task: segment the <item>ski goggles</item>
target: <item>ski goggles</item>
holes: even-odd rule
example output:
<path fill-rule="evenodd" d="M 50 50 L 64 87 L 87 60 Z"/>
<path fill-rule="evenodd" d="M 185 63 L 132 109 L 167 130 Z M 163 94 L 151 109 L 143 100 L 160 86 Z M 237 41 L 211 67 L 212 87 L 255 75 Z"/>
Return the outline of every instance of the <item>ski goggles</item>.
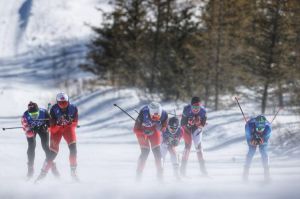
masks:
<path fill-rule="evenodd" d="M 66 108 L 69 104 L 69 102 L 67 101 L 58 101 L 57 103 L 60 108 Z"/>
<path fill-rule="evenodd" d="M 265 129 L 265 127 L 256 127 L 256 131 L 259 132 L 263 132 Z"/>
<path fill-rule="evenodd" d="M 199 112 L 200 110 L 200 105 L 192 105 L 191 107 L 193 112 Z"/>
<path fill-rule="evenodd" d="M 172 126 L 168 126 L 168 128 L 171 133 L 175 133 L 178 128 L 179 127 Z"/>
<path fill-rule="evenodd" d="M 161 117 L 158 113 L 154 113 L 156 114 L 151 115 L 151 120 L 156 121 L 160 120 L 160 116 Z"/>
<path fill-rule="evenodd" d="M 30 117 L 33 118 L 37 118 L 39 115 L 39 111 L 35 111 L 37 112 L 29 112 Z"/>

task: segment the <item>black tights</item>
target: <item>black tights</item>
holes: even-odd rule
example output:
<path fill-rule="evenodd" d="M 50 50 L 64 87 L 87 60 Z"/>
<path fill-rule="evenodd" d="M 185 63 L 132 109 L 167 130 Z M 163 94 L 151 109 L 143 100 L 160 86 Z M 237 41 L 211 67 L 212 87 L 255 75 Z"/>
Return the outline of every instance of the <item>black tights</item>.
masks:
<path fill-rule="evenodd" d="M 49 136 L 48 132 L 44 131 L 39 131 L 35 133 L 34 137 L 28 138 L 27 137 L 28 146 L 27 153 L 28 161 L 28 165 L 32 167 L 34 164 L 35 155 L 36 141 L 36 134 L 38 134 L 41 140 L 41 144 L 46 156 L 46 159 L 48 159 L 50 155 L 49 142 Z"/>

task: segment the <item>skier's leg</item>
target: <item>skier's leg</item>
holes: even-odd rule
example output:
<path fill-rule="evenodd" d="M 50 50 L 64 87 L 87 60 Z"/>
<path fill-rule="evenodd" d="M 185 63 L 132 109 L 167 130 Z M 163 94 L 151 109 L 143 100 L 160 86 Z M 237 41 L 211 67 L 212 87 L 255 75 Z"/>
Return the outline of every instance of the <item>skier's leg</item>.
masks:
<path fill-rule="evenodd" d="M 203 175 L 207 175 L 207 169 L 206 169 L 204 157 L 202 145 L 202 129 L 197 129 L 193 132 L 192 137 L 194 144 L 196 150 L 197 156 L 198 159 L 201 172 Z"/>
<path fill-rule="evenodd" d="M 162 143 L 160 146 L 161 154 L 163 161 L 164 164 L 165 160 L 168 150 L 168 145 L 166 143 Z"/>
<path fill-rule="evenodd" d="M 180 178 L 179 171 L 179 165 L 176 151 L 174 146 L 170 146 L 169 145 L 168 150 L 170 154 L 171 160 L 173 167 L 174 172 L 174 176 L 179 179 Z"/>
<path fill-rule="evenodd" d="M 50 151 L 48 159 L 46 159 L 41 170 L 41 172 L 37 179 L 36 178 L 36 182 L 45 178 L 48 172 L 53 166 L 53 161 L 56 157 L 59 150 L 59 144 L 61 140 L 62 136 L 62 132 L 61 131 L 57 131 L 59 132 L 51 133 L 50 138 Z"/>
<path fill-rule="evenodd" d="M 27 178 L 31 178 L 33 176 L 34 172 L 34 164 L 35 154 L 36 140 L 35 136 L 31 137 L 27 137 L 28 148 L 27 151 L 27 158 L 28 160 L 27 165 L 28 167 Z"/>
<path fill-rule="evenodd" d="M 267 143 L 260 145 L 259 148 L 262 159 L 262 161 L 264 169 L 264 175 L 265 181 L 270 181 L 270 177 L 269 164 L 269 157 L 267 151 L 267 145 L 268 147 Z"/>
<path fill-rule="evenodd" d="M 142 175 L 146 162 L 147 159 L 150 152 L 150 148 L 145 148 L 141 147 L 140 150 L 141 148 L 141 153 L 139 157 L 136 171 L 136 179 L 139 180 L 141 179 Z"/>
<path fill-rule="evenodd" d="M 77 181 L 79 180 L 77 174 L 77 150 L 76 139 L 76 135 L 75 130 L 71 128 L 67 128 L 63 133 L 63 136 L 67 143 L 69 147 L 70 154 L 69 155 L 70 168 L 71 172 L 71 177 L 74 178 L 72 179 Z"/>
<path fill-rule="evenodd" d="M 46 156 L 46 159 L 49 159 L 50 154 L 49 141 L 49 135 L 47 131 L 46 132 L 42 131 L 44 132 L 38 132 L 39 136 L 41 140 L 41 144 Z"/>
<path fill-rule="evenodd" d="M 181 162 L 180 171 L 181 175 L 184 176 L 186 175 L 186 169 L 187 163 L 189 156 L 190 151 L 192 142 L 192 139 L 190 131 L 186 128 L 182 128 L 183 130 L 183 137 L 185 144 L 184 152 L 183 153 Z"/>
<path fill-rule="evenodd" d="M 248 181 L 249 171 L 251 164 L 253 158 L 256 151 L 256 149 L 257 147 L 252 145 L 248 143 L 249 148 L 248 151 L 246 158 L 246 160 L 243 173 L 243 179 L 244 181 Z"/>
<path fill-rule="evenodd" d="M 51 170 L 53 174 L 55 177 L 59 177 L 60 175 L 57 168 L 55 163 L 53 161 L 57 155 L 58 154 L 53 151 L 50 150 L 49 143 L 49 133 L 47 131 L 43 131 L 38 133 L 40 137 L 41 141 L 41 144 L 46 156 L 46 161 L 50 161 L 52 163 Z"/>
<path fill-rule="evenodd" d="M 144 135 L 142 131 L 138 130 L 134 129 L 136 130 L 134 130 L 140 146 L 141 152 L 141 153 L 138 160 L 136 172 L 136 179 L 139 180 L 141 179 L 142 175 L 146 162 L 147 159 L 150 151 L 150 146 L 148 137 Z"/>
<path fill-rule="evenodd" d="M 152 151 L 154 155 L 156 168 L 157 170 L 157 178 L 161 180 L 163 177 L 163 170 L 161 158 L 161 153 L 160 148 L 161 147 L 157 146 L 153 148 L 152 147 Z"/>
<path fill-rule="evenodd" d="M 160 149 L 161 137 L 160 131 L 156 131 L 150 136 L 148 136 L 149 140 L 151 144 L 152 151 L 154 155 L 155 161 L 157 172 L 157 176 L 160 181 L 163 177 L 162 157 Z"/>

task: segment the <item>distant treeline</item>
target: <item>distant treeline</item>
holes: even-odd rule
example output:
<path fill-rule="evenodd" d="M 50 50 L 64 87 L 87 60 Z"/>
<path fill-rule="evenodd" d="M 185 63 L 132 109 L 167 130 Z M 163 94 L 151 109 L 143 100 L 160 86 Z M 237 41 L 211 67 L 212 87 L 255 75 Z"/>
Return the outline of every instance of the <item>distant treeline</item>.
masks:
<path fill-rule="evenodd" d="M 97 36 L 91 41 L 88 57 L 89 63 L 80 67 L 91 71 L 115 86 L 135 87 L 143 89 L 150 93 L 161 93 L 165 99 L 186 99 L 194 95 L 200 96 L 205 104 L 218 109 L 222 95 L 236 92 L 235 88 L 243 86 L 251 89 L 261 97 L 262 110 L 264 114 L 268 99 L 276 99 L 276 103 L 282 107 L 285 103 L 294 104 L 299 103 L 300 97 L 300 1 L 295 0 L 167 0 L 115 0 L 113 12 L 98 11 L 103 15 L 103 22 L 97 27 L 92 27 Z M 287 101 L 283 96 L 289 96 Z"/>

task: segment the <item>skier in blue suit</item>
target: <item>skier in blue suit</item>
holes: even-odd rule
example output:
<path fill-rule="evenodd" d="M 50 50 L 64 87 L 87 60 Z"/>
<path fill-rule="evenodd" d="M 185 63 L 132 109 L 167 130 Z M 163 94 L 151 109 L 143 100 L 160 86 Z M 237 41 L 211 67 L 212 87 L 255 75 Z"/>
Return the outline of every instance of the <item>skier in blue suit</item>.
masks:
<path fill-rule="evenodd" d="M 267 149 L 269 143 L 269 139 L 271 135 L 271 131 L 272 131 L 270 122 L 262 115 L 258 115 L 257 117 L 252 118 L 248 120 L 245 126 L 246 138 L 249 149 L 246 157 L 246 161 L 244 169 L 243 178 L 246 182 L 248 179 L 249 171 L 253 157 L 256 151 L 257 147 L 259 147 L 259 149 L 261 156 L 264 169 L 264 175 L 265 181 L 269 181 L 270 179 L 269 164 L 269 158 L 268 154 Z"/>

